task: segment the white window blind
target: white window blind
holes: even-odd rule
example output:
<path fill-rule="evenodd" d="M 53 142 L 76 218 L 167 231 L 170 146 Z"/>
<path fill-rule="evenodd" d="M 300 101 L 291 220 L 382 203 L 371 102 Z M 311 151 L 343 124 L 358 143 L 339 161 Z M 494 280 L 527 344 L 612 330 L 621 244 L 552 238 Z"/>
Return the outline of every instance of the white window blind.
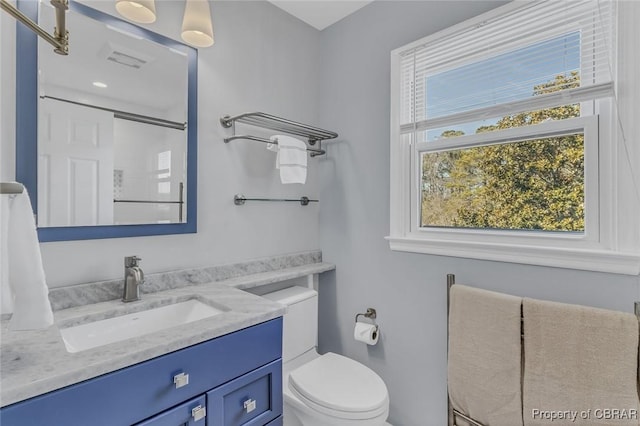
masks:
<path fill-rule="evenodd" d="M 400 121 L 401 133 L 409 133 L 494 117 L 598 99 L 614 94 L 611 69 L 612 17 L 612 1 L 562 1 L 552 0 L 526 3 L 508 13 L 443 36 L 400 53 Z M 534 93 L 533 87 L 546 86 Z"/>
<path fill-rule="evenodd" d="M 640 162 L 634 144 L 640 127 L 633 119 L 637 102 L 637 64 L 631 59 L 637 50 L 639 9 L 635 2 L 610 0 L 543 0 L 535 1 L 515 1 L 391 51 L 390 220 L 389 242 L 391 250 L 637 275 L 640 270 L 640 225 L 638 221 L 638 191 L 634 171 Z M 558 180 L 546 179 L 545 171 L 557 172 Z"/>

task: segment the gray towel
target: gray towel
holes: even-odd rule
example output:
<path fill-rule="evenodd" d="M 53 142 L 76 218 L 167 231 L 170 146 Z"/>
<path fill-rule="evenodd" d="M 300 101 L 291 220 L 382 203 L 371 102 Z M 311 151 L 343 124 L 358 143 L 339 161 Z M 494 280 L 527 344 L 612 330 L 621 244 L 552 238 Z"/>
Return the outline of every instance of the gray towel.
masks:
<path fill-rule="evenodd" d="M 450 301 L 448 374 L 449 395 L 454 408 L 486 426 L 515 426 L 522 425 L 521 374 L 521 298 L 460 285 L 455 285 L 451 288 Z"/>
<path fill-rule="evenodd" d="M 524 406 L 524 425 L 531 426 L 556 424 L 580 425 L 638 426 L 640 413 L 637 384 L 639 327 L 637 318 L 631 314 L 594 308 L 528 299 L 523 300 L 524 334 L 524 354 L 525 362 L 523 388 Z"/>

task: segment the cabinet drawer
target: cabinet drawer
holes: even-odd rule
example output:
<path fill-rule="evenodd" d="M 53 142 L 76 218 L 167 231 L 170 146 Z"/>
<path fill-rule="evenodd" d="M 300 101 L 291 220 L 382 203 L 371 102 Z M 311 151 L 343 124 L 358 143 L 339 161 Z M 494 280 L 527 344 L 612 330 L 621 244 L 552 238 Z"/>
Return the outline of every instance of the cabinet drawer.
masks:
<path fill-rule="evenodd" d="M 206 426 L 206 416 L 203 415 L 206 405 L 206 400 L 204 395 L 202 396 L 191 400 L 155 416 L 134 426 Z M 202 410 L 194 412 L 194 410 L 198 410 L 199 408 Z"/>
<path fill-rule="evenodd" d="M 219 386 L 280 358 L 282 343 L 282 318 L 273 320 L 226 335 L 96 378 L 2 408 L 0 412 L 0 424 L 13 426 L 32 425 L 71 426 L 124 426 L 134 424 Z M 181 373 L 189 374 L 188 383 L 177 388 L 173 378 Z"/>
<path fill-rule="evenodd" d="M 263 426 L 282 414 L 282 361 L 278 360 L 249 373 L 207 393 L 208 426 Z"/>

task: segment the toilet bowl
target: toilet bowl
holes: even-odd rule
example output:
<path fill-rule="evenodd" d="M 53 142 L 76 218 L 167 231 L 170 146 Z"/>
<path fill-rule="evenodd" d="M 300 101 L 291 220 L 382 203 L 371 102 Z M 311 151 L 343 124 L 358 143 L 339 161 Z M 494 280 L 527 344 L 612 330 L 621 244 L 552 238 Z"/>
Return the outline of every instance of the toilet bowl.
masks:
<path fill-rule="evenodd" d="M 313 349 L 299 359 L 283 366 L 283 386 L 285 410 L 285 426 L 381 426 L 386 424 L 389 408 L 388 392 L 384 383 L 374 372 L 363 365 L 346 357 L 332 353 L 320 355 Z"/>
<path fill-rule="evenodd" d="M 262 296 L 287 306 L 283 324 L 283 380 L 284 426 L 385 426 L 389 410 L 389 400 L 387 388 L 382 379 L 373 371 L 359 362 L 335 353 L 318 354 L 316 350 L 317 336 L 317 292 L 311 289 L 300 287 L 292 287 L 266 294 Z"/>

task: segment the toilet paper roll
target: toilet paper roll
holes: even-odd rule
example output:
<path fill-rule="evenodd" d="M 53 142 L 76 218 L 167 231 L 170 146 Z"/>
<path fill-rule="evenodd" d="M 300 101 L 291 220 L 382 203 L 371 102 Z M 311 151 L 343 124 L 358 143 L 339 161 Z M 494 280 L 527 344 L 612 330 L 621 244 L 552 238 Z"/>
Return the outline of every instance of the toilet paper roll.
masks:
<path fill-rule="evenodd" d="M 356 322 L 354 333 L 354 337 L 356 341 L 364 342 L 369 345 L 374 345 L 377 343 L 379 335 L 378 329 L 377 325 L 359 322 Z"/>

